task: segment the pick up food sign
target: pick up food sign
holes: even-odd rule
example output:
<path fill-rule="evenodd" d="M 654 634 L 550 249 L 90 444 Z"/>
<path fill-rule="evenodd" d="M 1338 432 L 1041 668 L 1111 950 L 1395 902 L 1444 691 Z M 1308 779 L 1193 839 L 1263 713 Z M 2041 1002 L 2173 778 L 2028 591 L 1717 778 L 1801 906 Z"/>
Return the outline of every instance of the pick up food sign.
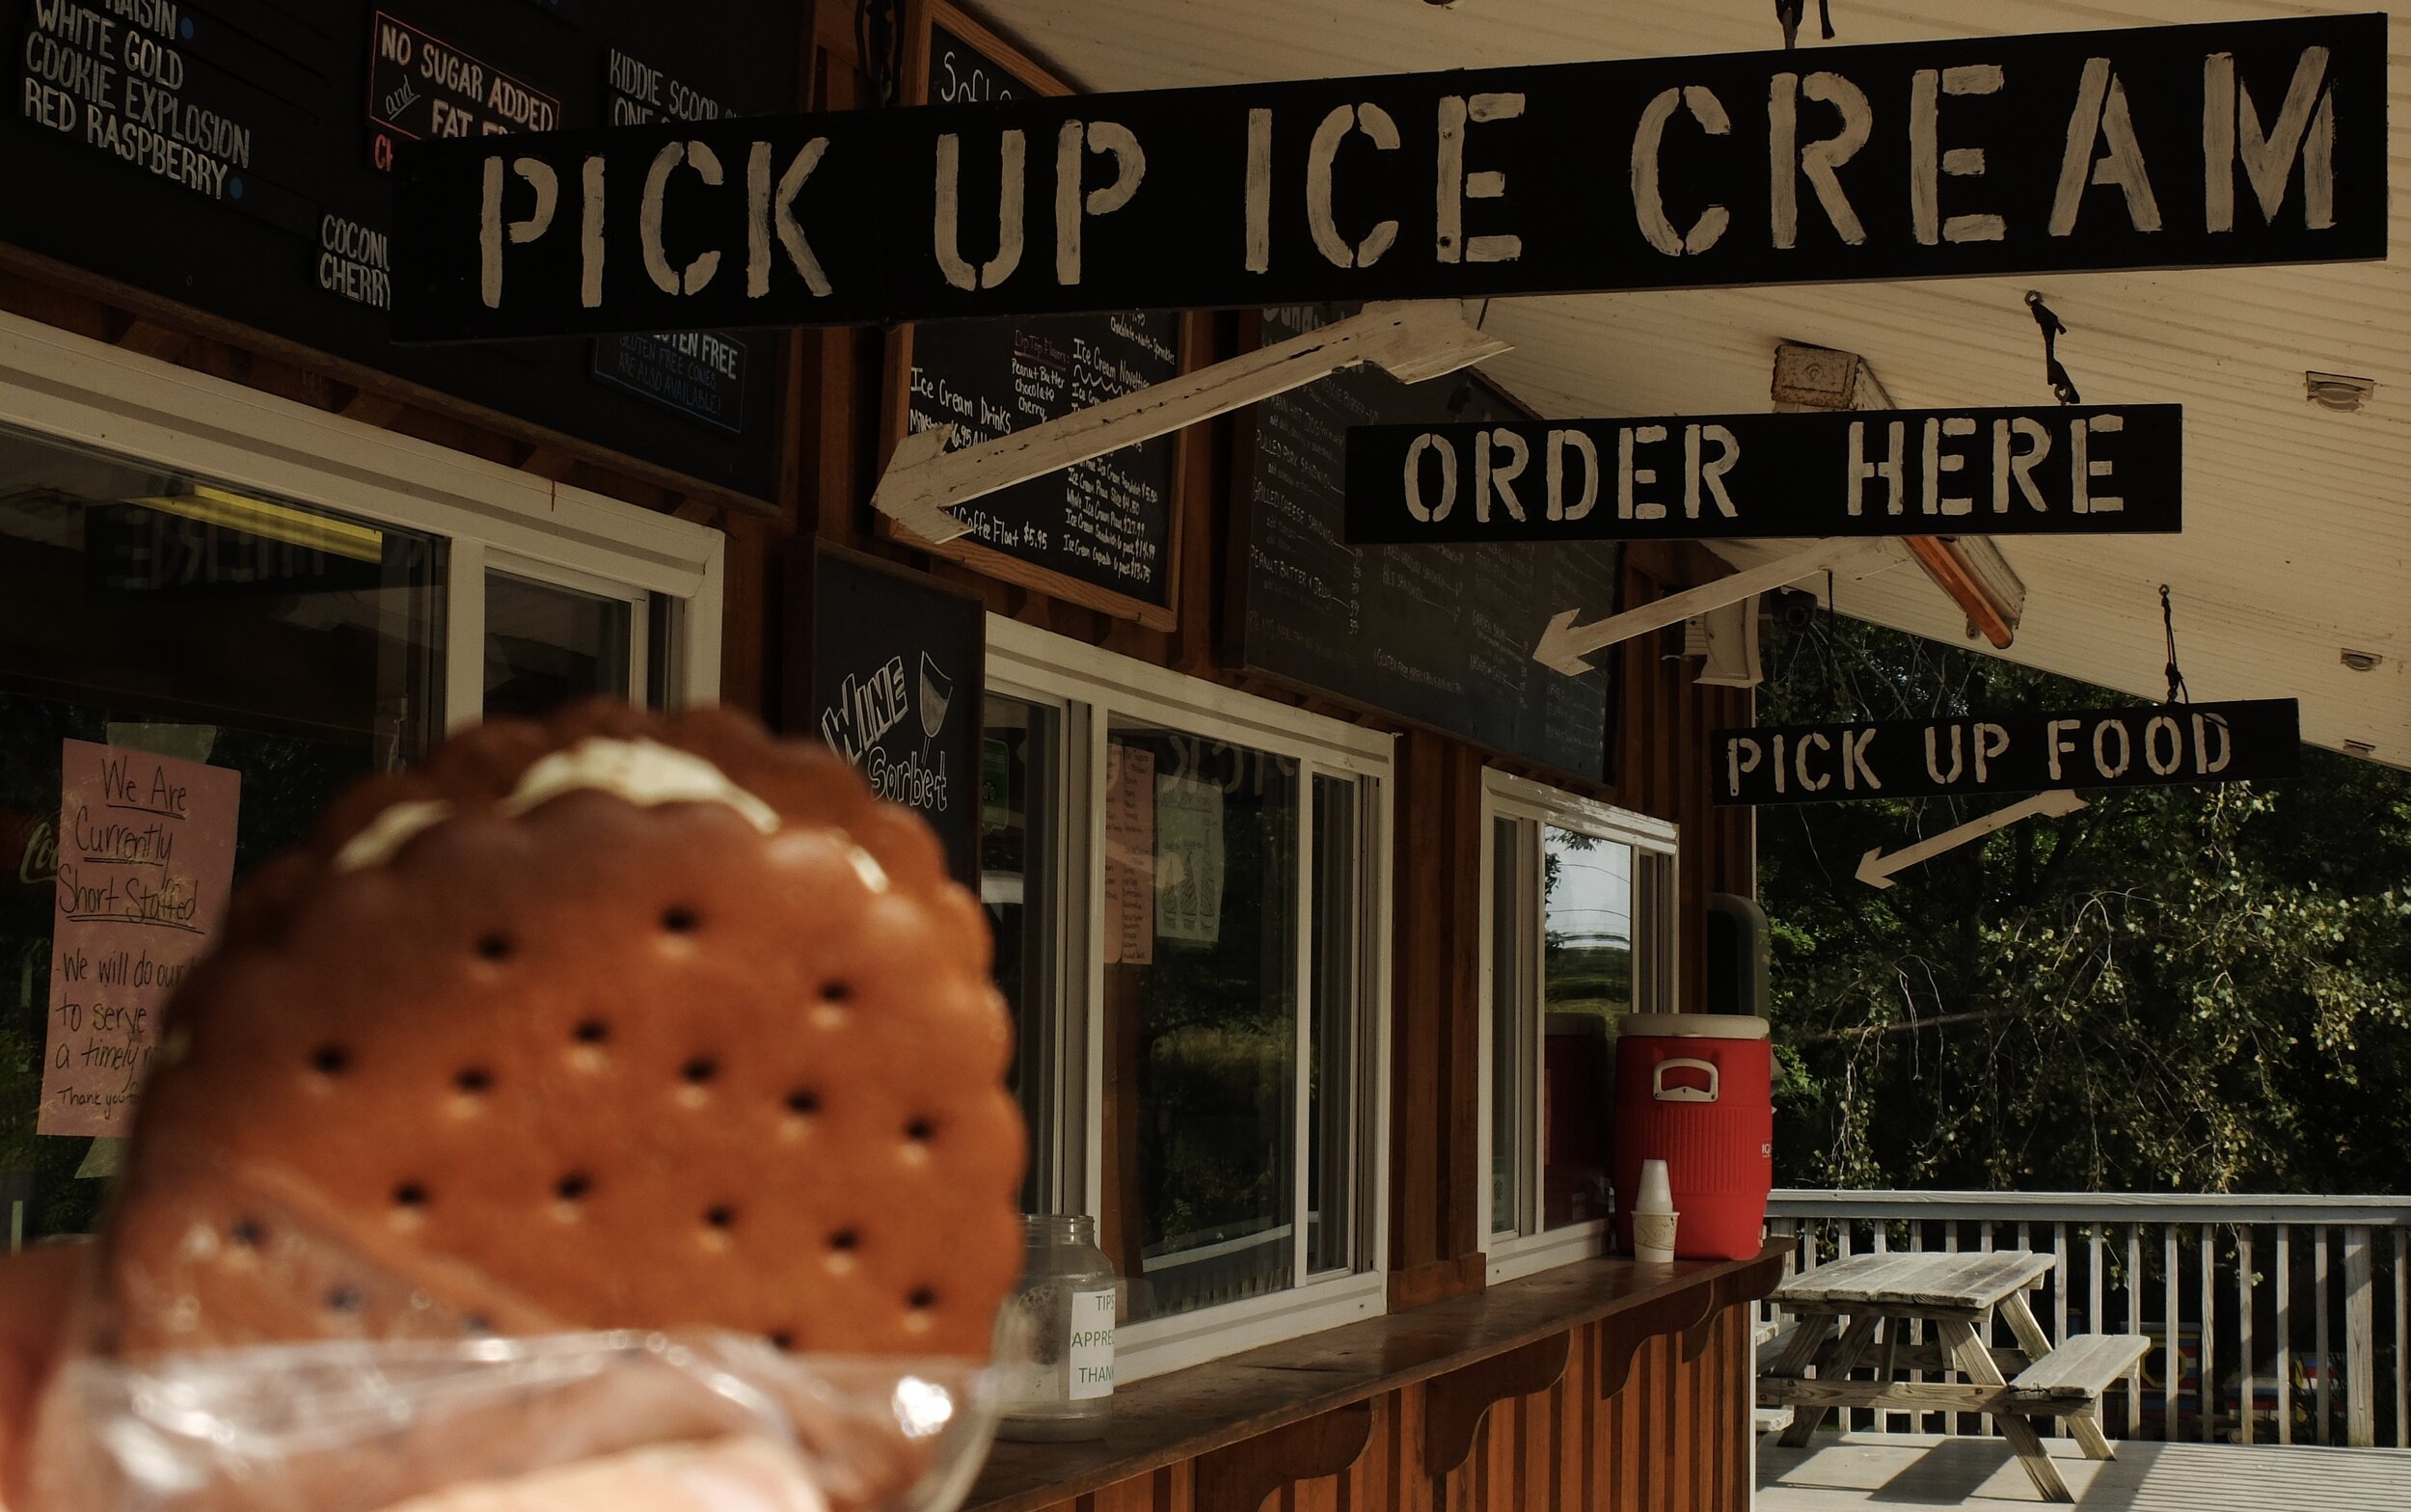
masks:
<path fill-rule="evenodd" d="M 2369 14 L 1076 96 L 401 144 L 396 156 L 395 333 L 412 340 L 738 326 L 850 324 L 1057 311 L 1243 306 L 2383 257 L 2386 248 L 2386 17 Z"/>
<path fill-rule="evenodd" d="M 2157 785 L 2212 784 L 2296 774 L 2301 757 L 2297 700 L 2276 699 L 2045 713 L 1999 713 L 1940 719 L 1718 730 L 1712 742 L 1714 801 L 1720 804 L 1767 804 L 1884 797 L 1903 798 Z"/>

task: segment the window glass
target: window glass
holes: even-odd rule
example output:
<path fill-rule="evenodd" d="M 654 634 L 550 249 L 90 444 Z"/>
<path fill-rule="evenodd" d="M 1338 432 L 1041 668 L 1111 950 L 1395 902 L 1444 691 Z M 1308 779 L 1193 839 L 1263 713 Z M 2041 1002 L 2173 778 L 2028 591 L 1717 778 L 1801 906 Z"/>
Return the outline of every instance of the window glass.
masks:
<path fill-rule="evenodd" d="M 1042 1182 L 1061 1121 L 1060 1077 L 1055 1068 L 1058 986 L 1056 884 L 1061 713 L 1053 708 L 991 693 L 983 701 L 981 893 L 994 934 L 994 977 L 1014 1021 L 1016 1052 L 1011 1074 L 1032 1135 L 1032 1156 L 1022 1197 L 1024 1212 L 1050 1210 L 1057 1205 Z"/>
<path fill-rule="evenodd" d="M 630 647 L 633 608 L 628 601 L 492 571 L 486 579 L 484 671 L 484 709 L 488 717 L 540 716 L 567 702 L 595 693 L 625 697 L 630 689 Z"/>
<path fill-rule="evenodd" d="M 1610 1089 L 1615 1021 L 1631 1008 L 1633 982 L 1633 848 L 1574 830 L 1543 825 L 1543 1228 L 1552 1228 L 1607 1217 Z"/>
<path fill-rule="evenodd" d="M 441 725 L 442 549 L 433 539 L 0 431 L 0 1239 L 9 1247 L 90 1228 L 117 1155 L 114 1137 L 41 1133 L 43 1070 L 70 1032 L 52 1008 L 60 866 L 168 872 L 137 844 L 119 855 L 98 854 L 71 824 L 61 834 L 63 742 L 73 740 L 230 769 L 241 777 L 232 807 L 232 878 L 303 838 L 335 794 L 357 777 L 420 756 Z"/>
<path fill-rule="evenodd" d="M 1492 824 L 1491 956 L 1491 1229 L 1498 1233 L 1520 1229 L 1522 1173 L 1527 1167 L 1524 1111 L 1530 1104 L 1522 1093 L 1523 1071 L 1528 1054 L 1525 1025 L 1530 1003 L 1524 969 L 1530 943 L 1523 926 L 1525 878 L 1520 839 L 1526 823 L 1501 817 Z"/>
<path fill-rule="evenodd" d="M 1310 1273 L 1350 1268 L 1354 1257 L 1357 1148 L 1352 1133 L 1356 1125 L 1359 945 L 1358 941 L 1360 846 L 1357 784 L 1345 778 L 1317 774 L 1314 784 L 1314 883 L 1308 1041 L 1308 1268 Z"/>
<path fill-rule="evenodd" d="M 681 603 L 669 595 L 656 591 L 647 593 L 645 705 L 660 712 L 685 701 L 686 693 L 678 662 Z"/>
<path fill-rule="evenodd" d="M 1104 772 L 1102 909 L 1104 1087 L 1100 1241 L 1129 1282 L 1128 1320 L 1166 1315 L 1286 1288 L 1295 1277 L 1300 796 L 1294 761 L 1207 738 L 1117 719 L 1110 728 Z"/>

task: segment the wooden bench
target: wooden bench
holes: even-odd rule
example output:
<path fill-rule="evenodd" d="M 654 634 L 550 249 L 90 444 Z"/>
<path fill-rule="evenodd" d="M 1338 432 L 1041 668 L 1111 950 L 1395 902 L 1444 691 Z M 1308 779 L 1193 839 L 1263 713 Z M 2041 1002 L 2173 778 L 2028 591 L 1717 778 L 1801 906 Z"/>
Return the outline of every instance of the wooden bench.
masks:
<path fill-rule="evenodd" d="M 2066 1340 L 2019 1372 L 2006 1387 L 2005 1400 L 2019 1410 L 2034 1415 L 2089 1417 L 2095 1414 L 2107 1389 L 2132 1372 L 2151 1348 L 2152 1339 L 2140 1335 L 2079 1336 Z"/>

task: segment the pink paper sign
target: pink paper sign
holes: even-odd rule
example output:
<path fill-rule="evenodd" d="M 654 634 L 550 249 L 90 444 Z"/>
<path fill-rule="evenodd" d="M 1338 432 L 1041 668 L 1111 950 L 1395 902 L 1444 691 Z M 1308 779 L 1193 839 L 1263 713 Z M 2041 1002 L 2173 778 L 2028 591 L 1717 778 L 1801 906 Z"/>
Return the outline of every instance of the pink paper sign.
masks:
<path fill-rule="evenodd" d="M 121 747 L 69 740 L 64 742 L 50 1001 L 38 1134 L 122 1136 L 130 1130 L 135 1095 L 158 1042 L 159 1009 L 213 938 L 228 907 L 241 780 L 231 770 Z"/>

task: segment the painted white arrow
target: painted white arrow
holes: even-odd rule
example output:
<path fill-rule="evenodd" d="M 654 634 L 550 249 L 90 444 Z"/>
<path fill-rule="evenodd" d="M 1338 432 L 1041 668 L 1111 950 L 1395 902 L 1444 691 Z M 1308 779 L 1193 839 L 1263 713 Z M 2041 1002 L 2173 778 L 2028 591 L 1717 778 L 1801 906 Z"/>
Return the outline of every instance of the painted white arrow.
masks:
<path fill-rule="evenodd" d="M 1791 583 L 1813 573 L 1865 564 L 1870 572 L 1883 570 L 1905 559 L 1905 548 L 1892 537 L 1840 537 L 1824 539 L 1804 549 L 1587 625 L 1575 625 L 1579 608 L 1554 615 L 1532 654 L 1534 660 L 1565 675 L 1578 676 L 1593 669 L 1586 657 L 1606 647 L 1743 599 Z"/>
<path fill-rule="evenodd" d="M 1342 368 L 1369 363 L 1407 384 L 1437 377 L 1511 349 L 1511 344 L 1467 323 L 1454 302 L 1378 304 L 1328 326 L 962 450 L 947 451 L 954 427 L 948 422 L 908 435 L 900 442 L 874 494 L 873 506 L 911 534 L 934 544 L 953 539 L 970 528 L 948 511 L 977 497 L 1170 432 L 1319 379 Z"/>
<path fill-rule="evenodd" d="M 1856 874 L 1857 879 L 1881 890 L 1893 886 L 1892 874 L 2003 828 L 2022 819 L 2037 815 L 2064 815 L 2087 806 L 2087 801 L 2071 790 L 2052 790 L 2037 795 L 1918 842 L 1886 856 L 1877 847 L 1863 855 Z"/>

